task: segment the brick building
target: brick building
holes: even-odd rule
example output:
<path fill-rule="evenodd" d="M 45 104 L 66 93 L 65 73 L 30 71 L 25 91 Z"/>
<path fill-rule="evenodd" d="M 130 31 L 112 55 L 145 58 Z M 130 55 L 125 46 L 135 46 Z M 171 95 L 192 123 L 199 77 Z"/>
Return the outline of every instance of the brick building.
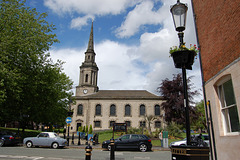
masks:
<path fill-rule="evenodd" d="M 240 124 L 239 120 L 240 114 L 240 43 L 240 2 L 235 0 L 213 0 L 209 1 L 197 0 L 192 0 L 193 10 L 194 8 L 196 26 L 201 57 L 203 76 L 204 81 L 203 83 L 205 90 L 206 100 L 210 102 L 212 113 L 213 124 L 215 137 L 217 156 L 217 160 L 239 159 L 238 151 L 240 150 Z"/>

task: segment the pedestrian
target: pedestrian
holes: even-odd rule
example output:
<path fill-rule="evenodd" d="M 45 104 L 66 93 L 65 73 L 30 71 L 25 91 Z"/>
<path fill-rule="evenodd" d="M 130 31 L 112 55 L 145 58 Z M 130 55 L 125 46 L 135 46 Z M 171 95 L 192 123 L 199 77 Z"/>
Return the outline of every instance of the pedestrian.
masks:
<path fill-rule="evenodd" d="M 159 138 L 161 142 L 161 147 L 163 147 L 163 138 L 162 129 L 159 134 Z"/>

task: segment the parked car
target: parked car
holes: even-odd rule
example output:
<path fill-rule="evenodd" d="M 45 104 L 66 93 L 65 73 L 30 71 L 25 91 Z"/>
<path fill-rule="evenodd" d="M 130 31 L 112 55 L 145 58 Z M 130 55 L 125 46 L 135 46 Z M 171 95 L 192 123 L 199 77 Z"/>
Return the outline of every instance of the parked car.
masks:
<path fill-rule="evenodd" d="M 186 144 L 186 138 L 183 139 L 183 140 L 172 142 L 170 143 L 170 147 L 173 146 L 186 146 L 187 142 Z M 208 135 L 201 135 L 201 136 L 203 140 L 206 144 L 206 146 L 209 146 L 209 139 Z M 199 135 L 192 135 L 191 138 L 192 144 L 193 142 L 196 138 L 197 137 L 199 137 Z"/>
<path fill-rule="evenodd" d="M 114 142 L 115 149 L 138 149 L 142 152 L 147 152 L 145 151 L 151 150 L 152 146 L 151 140 L 145 135 L 131 134 L 127 134 L 115 139 L 115 144 Z M 111 140 L 107 140 L 102 143 L 102 148 L 104 148 L 110 150 L 111 150 L 110 141 Z"/>
<path fill-rule="evenodd" d="M 67 145 L 67 140 L 59 137 L 56 133 L 52 132 L 44 132 L 40 133 L 37 137 L 30 137 L 24 138 L 23 143 L 24 145 L 25 143 L 26 147 L 30 148 L 34 146 L 44 146 L 51 147 L 55 149 L 61 147 L 63 147 Z"/>
<path fill-rule="evenodd" d="M 17 134 L 12 132 L 6 131 L 0 131 L 0 147 L 2 146 L 13 145 L 17 145 L 20 141 L 20 137 L 16 135 Z"/>

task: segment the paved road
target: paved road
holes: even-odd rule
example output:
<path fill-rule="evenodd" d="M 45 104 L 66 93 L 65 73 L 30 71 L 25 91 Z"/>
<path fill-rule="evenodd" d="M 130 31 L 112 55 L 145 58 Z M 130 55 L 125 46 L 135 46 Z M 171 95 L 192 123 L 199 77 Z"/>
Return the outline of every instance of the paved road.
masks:
<path fill-rule="evenodd" d="M 76 149 L 72 148 L 60 149 L 40 148 L 36 148 L 14 147 L 1 147 L 0 150 L 0 160 L 85 160 L 85 150 L 83 149 Z M 171 159 L 171 155 L 170 151 L 156 151 L 143 153 L 138 151 L 116 151 L 115 154 L 115 160 L 169 160 Z M 91 160 L 109 160 L 110 155 L 110 151 L 103 151 L 99 149 L 96 149 L 92 151 L 92 155 Z"/>

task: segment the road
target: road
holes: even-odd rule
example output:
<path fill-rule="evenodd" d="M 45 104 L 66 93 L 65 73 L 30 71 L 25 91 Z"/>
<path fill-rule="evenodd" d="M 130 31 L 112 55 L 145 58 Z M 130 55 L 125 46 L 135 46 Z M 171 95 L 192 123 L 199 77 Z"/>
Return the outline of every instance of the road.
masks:
<path fill-rule="evenodd" d="M 0 147 L 0 160 L 85 160 L 85 149 L 69 148 L 60 149 L 42 148 L 35 148 L 15 147 Z M 115 160 L 169 160 L 171 159 L 171 155 L 170 151 L 157 151 L 147 152 L 143 153 L 138 151 L 116 151 L 115 154 Z M 92 155 L 91 160 L 109 160 L 110 158 L 110 152 L 108 151 L 103 151 L 100 149 L 96 149 L 92 151 Z"/>

